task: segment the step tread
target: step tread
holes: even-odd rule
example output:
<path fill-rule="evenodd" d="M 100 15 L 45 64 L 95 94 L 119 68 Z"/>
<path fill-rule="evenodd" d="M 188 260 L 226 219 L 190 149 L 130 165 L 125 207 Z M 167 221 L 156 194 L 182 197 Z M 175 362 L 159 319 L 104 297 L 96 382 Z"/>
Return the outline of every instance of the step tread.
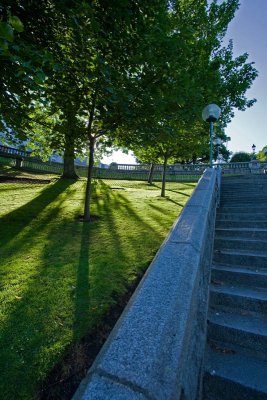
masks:
<path fill-rule="evenodd" d="M 227 240 L 224 236 L 220 236 L 216 235 L 215 238 L 217 240 L 222 240 L 227 241 L 225 240 L 232 242 L 246 242 L 250 244 L 256 243 L 260 243 L 267 246 L 267 240 L 247 238 L 229 237 L 227 237 Z"/>
<path fill-rule="evenodd" d="M 216 310 L 216 308 L 211 308 L 208 315 L 208 319 L 211 323 L 222 326 L 235 329 L 254 334 L 258 336 L 263 336 L 267 337 L 267 316 L 257 313 L 248 311 L 236 312 L 227 312 L 220 310 Z"/>
<path fill-rule="evenodd" d="M 217 271 L 215 270 L 228 272 L 235 273 L 241 273 L 245 275 L 252 275 L 266 277 L 267 275 L 267 267 L 266 270 L 262 269 L 257 269 L 256 267 L 248 268 L 248 267 L 233 265 L 235 266 L 225 264 L 213 263 L 212 266 L 212 271 Z"/>
<path fill-rule="evenodd" d="M 236 264 L 229 263 L 224 260 L 225 261 L 219 260 L 213 260 L 213 268 L 222 267 L 224 266 L 230 268 L 243 268 L 249 271 L 262 272 L 267 271 L 267 265 L 265 266 L 257 266 L 240 264 L 234 263 Z"/>
<path fill-rule="evenodd" d="M 229 381 L 236 382 L 243 386 L 266 393 L 267 395 L 267 361 L 237 352 L 232 353 L 231 350 L 234 347 L 225 343 L 224 351 L 215 350 L 208 345 L 206 351 L 206 362 L 205 369 L 208 374 L 218 376 Z"/>
<path fill-rule="evenodd" d="M 233 231 L 242 232 L 246 231 L 251 232 L 266 232 L 267 235 L 267 228 L 242 227 L 227 227 L 229 228 L 223 227 L 216 227 L 215 231 Z"/>
<path fill-rule="evenodd" d="M 267 301 L 267 290 L 264 288 L 254 288 L 252 289 L 247 287 L 230 285 L 225 284 L 218 286 L 211 284 L 210 286 L 210 290 L 215 293 L 219 293 L 227 295 L 231 295 L 249 298 L 257 300 L 260 300 Z"/>
<path fill-rule="evenodd" d="M 213 252 L 217 255 L 223 254 L 239 256 L 255 256 L 265 258 L 267 257 L 267 253 L 266 251 L 258 250 L 232 249 L 223 249 L 221 250 L 216 250 Z"/>
<path fill-rule="evenodd" d="M 259 214 L 250 213 L 246 213 L 246 215 L 243 214 L 245 213 L 228 213 L 224 212 L 226 213 L 217 213 L 216 218 L 216 220 L 221 221 L 230 221 L 228 222 L 235 221 L 241 221 L 254 222 L 267 221 L 267 214 L 257 213 Z"/>
<path fill-rule="evenodd" d="M 258 214 L 260 215 L 258 216 L 262 218 L 254 219 L 245 219 L 247 218 L 239 219 L 230 219 L 218 218 L 218 216 L 217 214 L 216 222 L 230 222 L 228 223 L 236 222 L 240 222 L 245 223 L 245 222 L 250 224 L 251 223 L 258 222 L 256 223 L 261 222 L 265 223 L 267 222 L 267 218 L 263 219 L 262 216 L 262 214 Z M 232 214 L 227 214 L 230 215 L 234 215 Z"/>
<path fill-rule="evenodd" d="M 252 221 L 249 223 L 246 221 L 230 221 L 224 220 L 222 221 L 216 221 L 216 228 L 220 228 L 220 227 L 228 229 L 231 228 L 238 228 L 236 229 L 244 228 L 245 230 L 250 229 L 254 230 L 255 229 L 266 229 L 267 232 L 267 222 L 256 222 Z"/>

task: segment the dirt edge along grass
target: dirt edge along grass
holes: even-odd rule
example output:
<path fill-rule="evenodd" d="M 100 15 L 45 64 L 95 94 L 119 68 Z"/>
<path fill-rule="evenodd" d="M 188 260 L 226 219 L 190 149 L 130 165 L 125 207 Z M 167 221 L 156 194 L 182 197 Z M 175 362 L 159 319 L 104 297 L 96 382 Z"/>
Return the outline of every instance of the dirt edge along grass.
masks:
<path fill-rule="evenodd" d="M 116 323 L 134 292 L 146 271 L 146 267 L 144 270 L 139 272 L 138 276 L 135 282 L 128 286 L 125 294 L 114 299 L 115 303 L 104 317 L 102 321 L 96 327 L 94 331 L 84 337 L 78 342 L 71 345 L 63 358 L 51 371 L 41 386 L 37 395 L 38 400 L 71 400 L 80 383 L 87 373 Z"/>

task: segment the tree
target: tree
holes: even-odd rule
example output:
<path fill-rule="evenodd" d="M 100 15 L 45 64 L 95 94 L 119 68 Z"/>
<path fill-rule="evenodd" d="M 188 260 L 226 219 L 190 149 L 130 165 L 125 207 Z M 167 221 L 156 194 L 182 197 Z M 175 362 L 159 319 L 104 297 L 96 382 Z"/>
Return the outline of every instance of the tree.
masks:
<path fill-rule="evenodd" d="M 11 48 L 17 59 L 13 63 L 8 59 L 4 74 L 3 90 L 8 99 L 4 104 L 5 110 L 4 121 L 23 133 L 31 126 L 35 140 L 59 148 L 64 148 L 66 169 L 73 159 L 75 151 L 83 146 L 89 148 L 89 163 L 84 216 L 84 220 L 90 220 L 90 199 L 95 147 L 102 138 L 133 148 L 160 148 L 163 163 L 167 165 L 169 157 L 182 157 L 181 151 L 188 157 L 196 157 L 208 140 L 207 130 L 200 118 L 203 105 L 215 101 L 223 108 L 225 125 L 232 116 L 234 107 L 242 109 L 252 105 L 254 100 L 246 100 L 245 93 L 255 78 L 256 72 L 252 64 L 248 64 L 246 54 L 234 60 L 231 45 L 222 49 L 221 44 L 228 25 L 238 6 L 238 0 L 228 0 L 219 5 L 215 0 L 208 7 L 206 1 L 185 0 L 173 1 L 152 0 L 149 4 L 132 0 L 108 2 L 101 0 L 94 2 L 80 2 L 76 0 L 49 1 L 36 3 L 15 1 L 6 2 L 6 7 L 12 7 L 12 13 L 30 26 L 18 35 L 18 47 Z M 15 98 L 13 109 L 18 117 L 10 116 L 8 105 L 12 102 L 9 93 Z M 9 83 L 8 70 L 11 63 L 13 77 Z M 42 117 L 38 111 L 40 105 L 45 109 Z M 17 91 L 15 83 L 18 74 L 19 83 Z M 30 55 L 30 63 L 24 60 Z M 43 125 L 45 134 L 40 134 Z"/>
<path fill-rule="evenodd" d="M 20 138 L 25 139 L 24 122 L 26 126 L 29 108 L 32 101 L 39 96 L 40 85 L 44 82 L 45 76 L 42 69 L 49 59 L 48 54 L 40 50 L 34 34 L 29 24 L 32 18 L 39 27 L 41 33 L 42 26 L 46 26 L 49 31 L 50 25 L 49 20 L 44 13 L 39 12 L 35 13 L 35 7 L 41 3 L 34 3 L 25 17 L 27 6 L 16 1 L 1 1 L 0 10 L 2 15 L 0 41 L 1 76 L 0 83 L 1 100 L 0 111 L 1 127 L 7 134 L 11 131 Z M 8 37 L 3 34 L 3 26 L 8 27 L 9 35 Z"/>
<path fill-rule="evenodd" d="M 231 158 L 230 161 L 231 163 L 236 162 L 250 162 L 251 160 L 251 155 L 249 153 L 243 152 L 239 152 L 235 153 Z"/>
<path fill-rule="evenodd" d="M 182 144 L 179 140 L 179 133 L 187 128 L 187 139 L 182 142 L 184 147 L 186 140 L 191 144 L 191 158 L 203 157 L 208 150 L 208 131 L 204 123 L 200 126 L 200 116 L 204 105 L 215 101 L 222 109 L 222 118 L 220 122 L 220 136 L 223 141 L 228 141 L 227 135 L 222 134 L 222 130 L 234 115 L 234 108 L 242 110 L 253 105 L 256 99 L 248 100 L 245 95 L 258 73 L 252 63 L 247 63 L 247 53 L 235 58 L 233 56 L 233 45 L 231 41 L 227 47 L 222 47 L 222 41 L 224 37 L 229 23 L 233 17 L 240 3 L 235 0 L 228 0 L 219 5 L 213 0 L 208 8 L 205 2 L 184 1 L 172 2 L 170 17 L 172 22 L 169 36 L 173 39 L 171 43 L 166 43 L 164 48 L 171 62 L 164 85 L 166 90 L 162 90 L 163 85 L 159 85 L 160 95 L 150 109 L 149 104 L 143 108 L 149 111 L 149 117 L 143 120 L 143 128 L 137 127 L 134 133 L 133 128 L 139 119 L 134 112 L 136 120 L 129 129 L 130 135 L 128 142 L 134 144 L 134 148 L 139 145 L 141 153 L 147 148 L 164 148 L 163 160 L 171 156 L 176 152 L 180 153 L 177 146 Z M 224 146 L 220 147 L 226 159 L 230 154 Z M 176 59 L 172 58 L 168 51 L 171 47 Z M 178 45 L 180 50 L 179 55 L 173 50 Z M 164 127 L 164 134 L 159 133 L 159 126 Z M 156 64 L 163 77 L 161 66 Z M 217 149 L 215 145 L 214 150 L 215 158 Z M 198 129 L 198 135 L 193 133 Z M 121 139 L 125 143 L 125 136 Z M 179 39 L 179 45 L 175 41 Z M 168 146 L 170 152 L 166 151 Z M 189 156 L 187 148 L 187 157 Z"/>
<path fill-rule="evenodd" d="M 267 145 L 263 147 L 261 151 L 257 154 L 257 159 L 260 161 L 266 161 L 267 159 Z"/>

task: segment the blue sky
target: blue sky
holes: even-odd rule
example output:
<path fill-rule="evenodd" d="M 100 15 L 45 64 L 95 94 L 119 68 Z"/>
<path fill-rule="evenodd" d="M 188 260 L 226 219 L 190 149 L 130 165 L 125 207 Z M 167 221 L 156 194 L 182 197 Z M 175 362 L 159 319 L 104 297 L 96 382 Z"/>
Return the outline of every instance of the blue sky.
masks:
<path fill-rule="evenodd" d="M 243 112 L 236 112 L 233 120 L 228 126 L 226 130 L 227 135 L 231 137 L 228 147 L 232 152 L 242 151 L 251 152 L 252 143 L 256 145 L 256 151 L 261 150 L 267 143 L 267 0 L 241 0 L 241 4 L 239 9 L 236 13 L 234 20 L 230 23 L 226 39 L 233 39 L 235 57 L 245 52 L 249 53 L 249 61 L 254 61 L 259 74 L 252 87 L 247 93 L 247 98 L 256 98 L 257 102 L 253 107 Z"/>
<path fill-rule="evenodd" d="M 236 13 L 235 17 L 229 25 L 228 32 L 226 36 L 226 43 L 233 38 L 234 50 L 234 55 L 237 56 L 246 52 L 250 55 L 248 61 L 255 62 L 255 66 L 259 73 L 259 75 L 254 82 L 252 87 L 247 93 L 247 98 L 256 98 L 257 101 L 254 106 L 242 112 L 236 111 L 235 116 L 226 129 L 226 134 L 232 138 L 228 145 L 228 149 L 234 153 L 240 151 L 252 152 L 251 145 L 256 144 L 256 152 L 262 149 L 267 143 L 267 0 L 241 0 L 239 9 Z M 104 162 L 109 163 L 113 161 L 120 163 L 134 163 L 134 158 L 115 151 L 112 156 L 103 160 Z"/>

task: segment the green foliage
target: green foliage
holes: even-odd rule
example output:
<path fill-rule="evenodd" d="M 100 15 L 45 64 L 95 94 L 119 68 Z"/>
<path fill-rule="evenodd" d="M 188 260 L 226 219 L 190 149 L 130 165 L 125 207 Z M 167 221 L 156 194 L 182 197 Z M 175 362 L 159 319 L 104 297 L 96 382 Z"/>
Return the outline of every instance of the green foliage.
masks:
<path fill-rule="evenodd" d="M 1 39 L 5 39 L 6 41 L 13 42 L 14 38 L 13 30 L 11 26 L 8 23 L 4 22 L 0 22 L 0 35 Z"/>
<path fill-rule="evenodd" d="M 8 12 L 8 22 L 6 22 L 2 20 L 0 20 L 0 57 L 3 53 L 6 56 L 8 53 L 9 44 L 14 41 L 14 30 L 17 32 L 23 32 L 24 28 L 23 24 L 20 19 L 16 16 L 12 15 Z M 0 8 L 1 10 L 1 5 Z"/>
<path fill-rule="evenodd" d="M 240 152 L 236 153 L 231 157 L 230 162 L 247 162 L 251 161 L 251 154 L 244 152 Z"/>
<path fill-rule="evenodd" d="M 177 160 L 193 160 L 199 158 L 205 158 L 209 151 L 208 125 L 199 120 L 204 105 L 215 102 L 222 108 L 222 117 L 219 125 L 219 131 L 223 133 L 223 127 L 233 118 L 233 108 L 242 110 L 252 105 L 256 99 L 248 100 L 244 95 L 258 74 L 252 63 L 247 63 L 247 53 L 234 59 L 232 49 L 232 42 L 226 47 L 222 47 L 222 41 L 224 37 L 229 23 L 233 18 L 238 5 L 238 1 L 229 0 L 219 4 L 213 0 L 208 8 L 205 2 L 184 1 L 172 2 L 172 10 L 169 15 L 171 23 L 167 41 L 164 35 L 156 38 L 160 53 L 154 52 L 159 61 L 149 66 L 148 70 L 161 77 L 160 81 L 154 81 L 151 89 L 138 100 L 138 106 L 130 112 L 133 118 L 127 128 L 119 132 L 118 139 L 120 143 L 133 149 L 140 160 L 149 162 L 150 153 L 150 163 L 153 159 L 160 160 L 172 157 Z M 224 143 L 219 149 L 224 159 L 229 159 L 229 154 Z M 219 137 L 225 142 L 230 139 L 224 134 L 220 133 Z M 218 148 L 214 147 L 214 158 L 218 157 Z"/>
<path fill-rule="evenodd" d="M 246 98 L 246 92 L 258 74 L 252 63 L 247 62 L 247 53 L 234 59 L 232 41 L 227 47 L 222 46 L 223 38 L 239 4 L 238 0 L 227 0 L 219 4 L 214 0 L 208 5 L 206 1 L 154 1 L 138 3 L 132 0 L 108 2 L 83 2 L 62 0 L 49 2 L 13 1 L 5 2 L 6 19 L 9 12 L 18 17 L 26 28 L 16 36 L 10 48 L 10 56 L 5 61 L 3 78 L 5 83 L 1 111 L 6 133 L 10 127 L 21 138 L 26 137 L 31 140 L 36 151 L 44 147 L 47 153 L 52 149 L 65 153 L 65 159 L 73 162 L 74 155 L 90 147 L 90 170 L 93 164 L 94 150 L 100 139 L 108 142 L 116 140 L 118 144 L 135 150 L 154 147 L 162 160 L 170 157 L 188 159 L 201 157 L 208 150 L 208 129 L 200 118 L 204 105 L 215 101 L 222 109 L 222 122 L 224 126 L 232 119 L 234 108 L 242 110 L 256 102 Z"/>
<path fill-rule="evenodd" d="M 260 161 L 267 161 L 267 145 L 263 147 L 261 151 L 257 154 L 257 159 Z"/>

